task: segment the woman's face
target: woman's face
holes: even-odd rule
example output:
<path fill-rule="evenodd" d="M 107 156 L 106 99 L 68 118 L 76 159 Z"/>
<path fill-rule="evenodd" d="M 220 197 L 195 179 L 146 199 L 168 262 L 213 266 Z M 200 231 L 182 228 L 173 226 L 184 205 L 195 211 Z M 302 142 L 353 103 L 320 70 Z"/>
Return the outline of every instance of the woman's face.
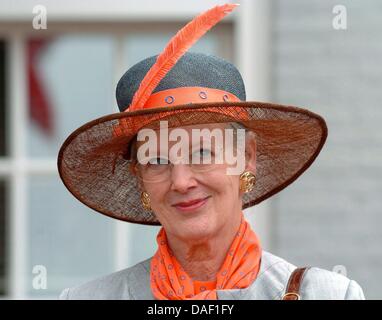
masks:
<path fill-rule="evenodd" d="M 191 241 L 207 239 L 217 234 L 235 220 L 241 212 L 242 204 L 242 194 L 239 190 L 239 176 L 241 172 L 237 174 L 227 174 L 227 168 L 236 166 L 228 163 L 216 164 L 215 146 L 220 147 L 220 153 L 223 149 L 225 139 L 216 141 L 214 139 L 209 143 L 201 145 L 199 139 L 192 139 L 192 129 L 218 129 L 224 138 L 225 129 L 230 128 L 227 124 L 205 124 L 182 127 L 188 137 L 187 145 L 191 155 L 195 153 L 202 158 L 211 153 L 211 163 L 207 165 L 192 165 L 182 163 L 174 164 L 161 164 L 166 157 L 172 163 L 171 149 L 178 141 L 167 141 L 168 147 L 161 143 L 158 130 L 157 148 L 160 159 L 156 158 L 152 164 L 138 166 L 142 189 L 148 193 L 152 210 L 165 229 L 167 234 L 171 234 L 185 241 Z M 256 146 L 254 139 L 246 139 L 244 162 L 245 168 L 255 174 Z M 203 200 L 193 205 L 181 205 L 194 200 Z M 174 128 L 168 128 L 169 137 Z M 143 142 L 138 142 L 137 147 L 142 146 Z"/>

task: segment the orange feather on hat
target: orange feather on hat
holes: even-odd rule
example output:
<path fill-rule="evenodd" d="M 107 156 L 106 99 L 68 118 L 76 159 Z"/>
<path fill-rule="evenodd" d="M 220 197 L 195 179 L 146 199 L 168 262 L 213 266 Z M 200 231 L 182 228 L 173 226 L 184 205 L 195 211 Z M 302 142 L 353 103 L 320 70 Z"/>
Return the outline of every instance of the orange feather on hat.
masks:
<path fill-rule="evenodd" d="M 155 63 L 146 74 L 134 96 L 130 105 L 126 110 L 131 111 L 144 108 L 143 107 L 159 83 L 172 68 L 176 63 L 198 39 L 199 39 L 210 29 L 221 20 L 229 13 L 240 4 L 226 4 L 213 7 L 215 8 L 210 9 L 196 17 L 180 30 L 177 33 L 170 41 L 161 54 L 157 58 Z"/>

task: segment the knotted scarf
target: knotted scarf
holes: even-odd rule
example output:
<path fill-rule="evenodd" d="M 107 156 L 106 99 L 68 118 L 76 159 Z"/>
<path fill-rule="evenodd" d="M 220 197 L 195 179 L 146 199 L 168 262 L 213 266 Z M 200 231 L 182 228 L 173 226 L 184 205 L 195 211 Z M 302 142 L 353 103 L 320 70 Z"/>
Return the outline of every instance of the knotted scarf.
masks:
<path fill-rule="evenodd" d="M 252 284 L 256 277 L 260 268 L 261 256 L 261 247 L 258 238 L 251 228 L 250 224 L 246 221 L 242 211 L 241 216 L 241 224 L 233 240 L 222 265 L 216 276 L 216 281 L 195 281 L 187 274 L 177 260 L 168 244 L 165 229 L 161 228 L 157 236 L 158 248 L 151 262 L 150 279 L 152 293 L 157 300 L 185 300 L 190 299 L 207 300 L 217 300 L 217 290 L 232 289 L 240 289 L 245 288 Z"/>

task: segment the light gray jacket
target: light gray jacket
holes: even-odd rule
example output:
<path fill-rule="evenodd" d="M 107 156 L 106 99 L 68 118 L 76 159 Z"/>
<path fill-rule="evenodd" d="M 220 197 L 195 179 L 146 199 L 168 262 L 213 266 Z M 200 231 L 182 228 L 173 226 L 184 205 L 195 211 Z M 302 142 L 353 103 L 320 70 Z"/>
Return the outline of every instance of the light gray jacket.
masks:
<path fill-rule="evenodd" d="M 76 287 L 66 289 L 60 294 L 60 299 L 119 299 L 142 300 L 150 300 L 154 299 L 150 289 L 150 259 L 141 262 L 134 266 L 111 274 Z M 268 252 L 263 251 L 259 273 L 256 279 L 249 287 L 242 289 L 217 290 L 217 295 L 219 300 L 277 300 L 281 298 L 285 292 L 286 286 L 290 275 L 296 267 L 283 259 L 276 256 Z M 302 299 L 322 299 L 326 300 L 333 299 L 342 300 L 361 299 L 365 299 L 362 289 L 357 282 L 337 273 L 314 267 L 308 270 L 301 285 L 300 292 Z"/>

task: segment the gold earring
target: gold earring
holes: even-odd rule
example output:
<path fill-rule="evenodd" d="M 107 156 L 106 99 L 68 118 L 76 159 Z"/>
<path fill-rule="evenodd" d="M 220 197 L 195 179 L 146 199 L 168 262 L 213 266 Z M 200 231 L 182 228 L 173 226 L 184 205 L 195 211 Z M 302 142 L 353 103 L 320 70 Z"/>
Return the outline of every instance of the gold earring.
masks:
<path fill-rule="evenodd" d="M 255 182 L 256 178 L 254 174 L 248 171 L 244 171 L 240 176 L 240 191 L 244 192 L 245 193 L 252 191 L 255 185 Z"/>
<path fill-rule="evenodd" d="M 144 191 L 141 194 L 141 198 L 142 206 L 148 211 L 150 211 L 151 210 L 150 199 L 148 194 Z"/>

